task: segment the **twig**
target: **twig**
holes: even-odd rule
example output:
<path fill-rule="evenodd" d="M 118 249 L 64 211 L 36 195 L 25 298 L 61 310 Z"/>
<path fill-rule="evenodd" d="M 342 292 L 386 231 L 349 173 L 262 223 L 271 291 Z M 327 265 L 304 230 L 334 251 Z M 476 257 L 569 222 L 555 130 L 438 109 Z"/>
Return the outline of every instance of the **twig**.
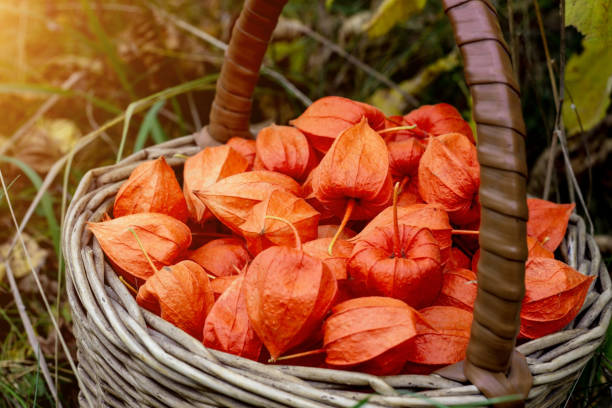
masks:
<path fill-rule="evenodd" d="M 23 136 L 36 122 L 41 117 L 52 108 L 62 95 L 53 95 L 44 102 L 30 119 L 29 119 L 13 133 L 9 140 L 0 147 L 0 155 L 5 154 L 6 150 L 16 142 L 16 140 Z M 61 86 L 61 90 L 68 90 L 83 77 L 83 72 L 74 72 Z"/>
<path fill-rule="evenodd" d="M 541 14 L 538 2 L 538 0 L 533 0 L 536 16 L 545 54 L 547 67 L 552 90 L 553 94 L 553 98 L 556 104 L 558 104 L 559 97 L 558 96 L 557 87 L 553 70 L 551 62 L 552 62 L 549 51 L 544 28 Z"/>
<path fill-rule="evenodd" d="M 310 99 L 304 94 L 281 74 L 278 72 L 266 66 L 262 66 L 261 71 L 262 74 L 274 80 L 278 83 L 289 93 L 295 98 L 298 99 L 306 108 L 312 104 L 312 100 Z"/>
<path fill-rule="evenodd" d="M 520 80 L 518 77 L 519 74 L 517 54 L 517 44 L 514 25 L 514 15 L 513 4 L 512 0 L 507 0 L 508 23 L 509 25 L 510 46 L 511 54 L 511 61 L 514 72 L 518 83 L 520 84 Z"/>
<path fill-rule="evenodd" d="M 69 350 L 49 303 L 39 278 L 38 273 L 32 266 L 31 259 L 21 233 L 17 233 L 17 237 L 22 247 L 26 261 L 33 276 L 47 312 L 62 346 L 63 350 L 80 387 L 82 390 L 84 386 L 81 379 Z M 19 229 L 19 224 L 17 221 L 6 186 L 2 171 L 0 169 L 0 179 L 14 226 Z M 93 406 L 88 393 L 84 393 L 90 406 Z"/>
<path fill-rule="evenodd" d="M 278 25 L 283 24 L 287 26 L 289 30 L 293 29 L 306 35 L 312 38 L 316 41 L 322 44 L 352 64 L 388 87 L 398 92 L 406 101 L 411 106 L 416 107 L 419 105 L 419 101 L 413 96 L 404 91 L 401 87 L 386 76 L 363 62 L 349 53 L 341 47 L 305 25 L 298 21 L 285 19 L 281 18 Z"/>
<path fill-rule="evenodd" d="M 213 46 L 226 52 L 228 45 L 196 27 L 186 22 L 154 5 L 149 5 L 152 9 L 174 24 L 178 27 L 200 39 L 204 40 Z M 312 101 L 281 74 L 274 70 L 266 66 L 262 66 L 261 72 L 278 83 L 293 96 L 306 106 L 310 105 Z"/>
<path fill-rule="evenodd" d="M 86 115 L 91 126 L 93 131 L 94 130 L 100 127 L 95 118 L 93 114 L 93 106 L 90 100 L 88 98 L 86 106 Z M 114 153 L 115 156 L 118 152 L 117 146 L 106 132 L 102 132 L 100 136 L 102 140 L 104 140 Z"/>
<path fill-rule="evenodd" d="M 193 121 L 196 129 L 201 129 L 202 125 L 200 117 L 198 113 L 198 111 L 193 98 L 192 92 L 189 92 L 186 94 L 187 98 L 188 104 Z"/>
<path fill-rule="evenodd" d="M 556 115 L 554 129 L 558 129 L 561 105 L 555 77 L 544 28 L 541 13 L 539 7 L 538 0 L 533 0 L 536 15 L 546 60 L 546 64 L 548 72 L 555 105 Z M 557 153 L 557 139 L 554 135 L 554 130 L 551 143 L 549 160 L 547 164 L 546 173 L 542 198 L 547 200 L 550 194 L 552 178 L 552 172 L 554 165 L 554 160 Z M 560 30 L 564 32 L 564 27 Z"/>
<path fill-rule="evenodd" d="M 11 291 L 21 320 L 25 329 L 29 344 L 33 350 L 46 382 L 53 397 L 57 407 L 61 407 L 61 403 L 58 398 L 57 394 L 57 390 L 50 374 L 48 366 L 45 358 L 41 351 L 39 342 L 28 315 L 16 282 L 14 276 L 9 260 L 8 259 L 4 261 L 5 265 L 6 273 L 8 279 Z"/>

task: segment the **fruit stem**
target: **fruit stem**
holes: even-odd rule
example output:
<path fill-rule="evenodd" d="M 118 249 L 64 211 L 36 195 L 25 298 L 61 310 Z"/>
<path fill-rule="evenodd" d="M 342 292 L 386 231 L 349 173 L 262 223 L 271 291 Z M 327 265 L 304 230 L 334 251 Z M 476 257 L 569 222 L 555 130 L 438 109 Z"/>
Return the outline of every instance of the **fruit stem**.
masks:
<path fill-rule="evenodd" d="M 378 131 L 379 134 L 389 133 L 392 132 L 404 130 L 410 130 L 416 128 L 416 125 L 408 125 L 404 126 L 400 126 L 389 128 L 388 128 Z"/>
<path fill-rule="evenodd" d="M 287 224 L 292 230 L 295 238 L 296 244 L 296 248 L 298 251 L 302 251 L 302 244 L 301 239 L 297 230 L 293 224 L 288 220 L 284 218 L 270 215 L 267 215 L 263 218 L 267 219 L 271 219 L 283 222 Z"/>
<path fill-rule="evenodd" d="M 123 278 L 123 276 L 119 276 L 119 280 L 132 292 L 136 295 L 138 294 L 138 291 Z"/>
<path fill-rule="evenodd" d="M 400 247 L 399 232 L 398 215 L 397 206 L 398 198 L 401 188 L 401 183 L 397 181 L 394 187 L 393 198 L 393 208 L 392 206 L 393 212 L 393 256 L 400 256 Z"/>
<path fill-rule="evenodd" d="M 452 235 L 479 235 L 479 231 L 477 230 L 461 230 L 459 229 L 457 230 L 454 229 L 451 231 Z"/>
<path fill-rule="evenodd" d="M 334 248 L 335 243 L 338 239 L 350 218 L 355 204 L 355 199 L 351 197 L 348 201 L 346 208 L 344 216 L 338 229 L 332 239 L 328 247 L 328 254 L 332 257 L 333 246 Z"/>
<path fill-rule="evenodd" d="M 137 234 L 136 233 L 133 228 L 129 228 L 128 230 L 133 234 L 141 250 L 144 254 L 154 274 L 157 273 L 157 269 L 154 265 L 148 254 L 144 248 L 144 247 Z"/>
<path fill-rule="evenodd" d="M 276 358 L 271 357 L 268 361 L 270 363 L 274 363 L 278 361 L 286 360 L 296 358 L 324 353 L 326 351 L 325 348 L 319 348 L 321 349 L 317 349 L 303 352 L 285 356 L 283 356 Z"/>
<path fill-rule="evenodd" d="M 183 155 L 185 154 L 177 153 L 173 155 L 173 158 L 178 158 L 185 159 L 185 160 L 189 159 L 189 156 Z"/>

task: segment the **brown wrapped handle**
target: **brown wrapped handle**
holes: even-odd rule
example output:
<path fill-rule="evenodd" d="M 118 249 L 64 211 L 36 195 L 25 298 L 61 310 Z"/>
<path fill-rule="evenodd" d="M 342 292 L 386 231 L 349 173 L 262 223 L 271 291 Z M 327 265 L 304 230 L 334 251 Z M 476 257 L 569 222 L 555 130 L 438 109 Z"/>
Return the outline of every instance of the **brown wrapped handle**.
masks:
<path fill-rule="evenodd" d="M 481 167 L 480 201 L 482 206 L 480 233 L 479 289 L 474 310 L 474 320 L 464 368 L 465 376 L 487 396 L 518 394 L 526 395 L 531 385 L 531 377 L 524 359 L 514 353 L 515 340 L 520 326 L 520 309 L 524 291 L 524 271 L 527 254 L 526 235 L 526 221 L 528 216 L 526 193 L 525 127 L 521 111 L 520 92 L 512 69 L 508 48 L 502 36 L 495 10 L 488 0 L 443 0 L 444 8 L 452 24 L 456 41 L 463 55 L 466 80 L 472 93 L 474 118 L 477 124 L 478 144 L 478 156 Z M 208 131 L 214 139 L 223 142 L 233 136 L 250 137 L 249 126 L 251 99 L 266 48 L 286 0 L 246 0 L 243 10 L 235 26 L 217 86 L 217 91 L 211 112 Z"/>

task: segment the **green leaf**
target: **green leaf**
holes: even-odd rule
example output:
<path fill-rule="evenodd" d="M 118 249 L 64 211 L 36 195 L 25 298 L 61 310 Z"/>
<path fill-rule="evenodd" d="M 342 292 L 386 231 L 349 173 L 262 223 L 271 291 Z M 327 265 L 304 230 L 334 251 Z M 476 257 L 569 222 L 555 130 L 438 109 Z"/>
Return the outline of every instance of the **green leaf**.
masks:
<path fill-rule="evenodd" d="M 157 115 L 159 111 L 165 103 L 165 100 L 160 100 L 153 105 L 146 114 L 142 124 L 137 135 L 133 150 L 133 153 L 143 149 L 150 133 L 153 134 L 155 143 L 160 143 L 165 140 L 165 136 L 159 138 L 159 131 L 163 136 L 163 131 L 157 119 Z"/>
<path fill-rule="evenodd" d="M 572 25 L 576 27 L 585 37 L 586 42 L 594 42 L 602 46 L 612 46 L 612 0 L 566 0 L 565 5 L 565 18 L 566 26 Z"/>
<path fill-rule="evenodd" d="M 378 37 L 386 34 L 396 23 L 404 21 L 424 8 L 427 0 L 384 0 L 380 5 L 370 20 L 364 27 L 370 37 Z"/>
<path fill-rule="evenodd" d="M 588 130 L 594 127 L 603 119 L 610 103 L 610 93 L 612 89 L 612 54 L 607 46 L 601 45 L 594 41 L 583 41 L 584 49 L 581 54 L 572 56 L 567 63 L 565 71 L 565 85 L 573 99 L 573 105 L 567 97 L 563 106 L 563 120 L 570 136 L 581 131 L 580 124 L 582 124 L 582 130 Z"/>

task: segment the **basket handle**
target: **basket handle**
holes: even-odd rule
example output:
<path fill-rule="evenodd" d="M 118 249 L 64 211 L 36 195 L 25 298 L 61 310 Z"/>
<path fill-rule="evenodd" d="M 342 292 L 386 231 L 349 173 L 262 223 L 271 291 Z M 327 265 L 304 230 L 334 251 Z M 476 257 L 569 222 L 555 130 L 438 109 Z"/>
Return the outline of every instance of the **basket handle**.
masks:
<path fill-rule="evenodd" d="M 473 115 L 477 124 L 478 154 L 481 170 L 480 202 L 481 208 L 479 279 L 478 293 L 474 309 L 474 319 L 465 362 L 462 366 L 466 377 L 489 397 L 519 393 L 526 396 L 531 384 L 531 377 L 524 358 L 515 354 L 514 347 L 520 323 L 520 310 L 524 292 L 525 261 L 527 257 L 526 224 L 528 213 L 526 202 L 526 190 L 525 127 L 521 110 L 520 90 L 514 75 L 507 46 L 503 38 L 495 9 L 488 0 L 443 0 L 445 11 L 452 24 L 456 42 L 462 52 L 466 82 L 470 88 L 473 101 Z M 234 136 L 250 137 L 249 124 L 252 96 L 266 48 L 286 0 L 246 0 L 243 10 L 234 28 L 218 82 L 210 116 L 209 128 L 195 137 L 199 143 L 206 143 L 207 133 L 219 142 L 224 142 Z"/>

